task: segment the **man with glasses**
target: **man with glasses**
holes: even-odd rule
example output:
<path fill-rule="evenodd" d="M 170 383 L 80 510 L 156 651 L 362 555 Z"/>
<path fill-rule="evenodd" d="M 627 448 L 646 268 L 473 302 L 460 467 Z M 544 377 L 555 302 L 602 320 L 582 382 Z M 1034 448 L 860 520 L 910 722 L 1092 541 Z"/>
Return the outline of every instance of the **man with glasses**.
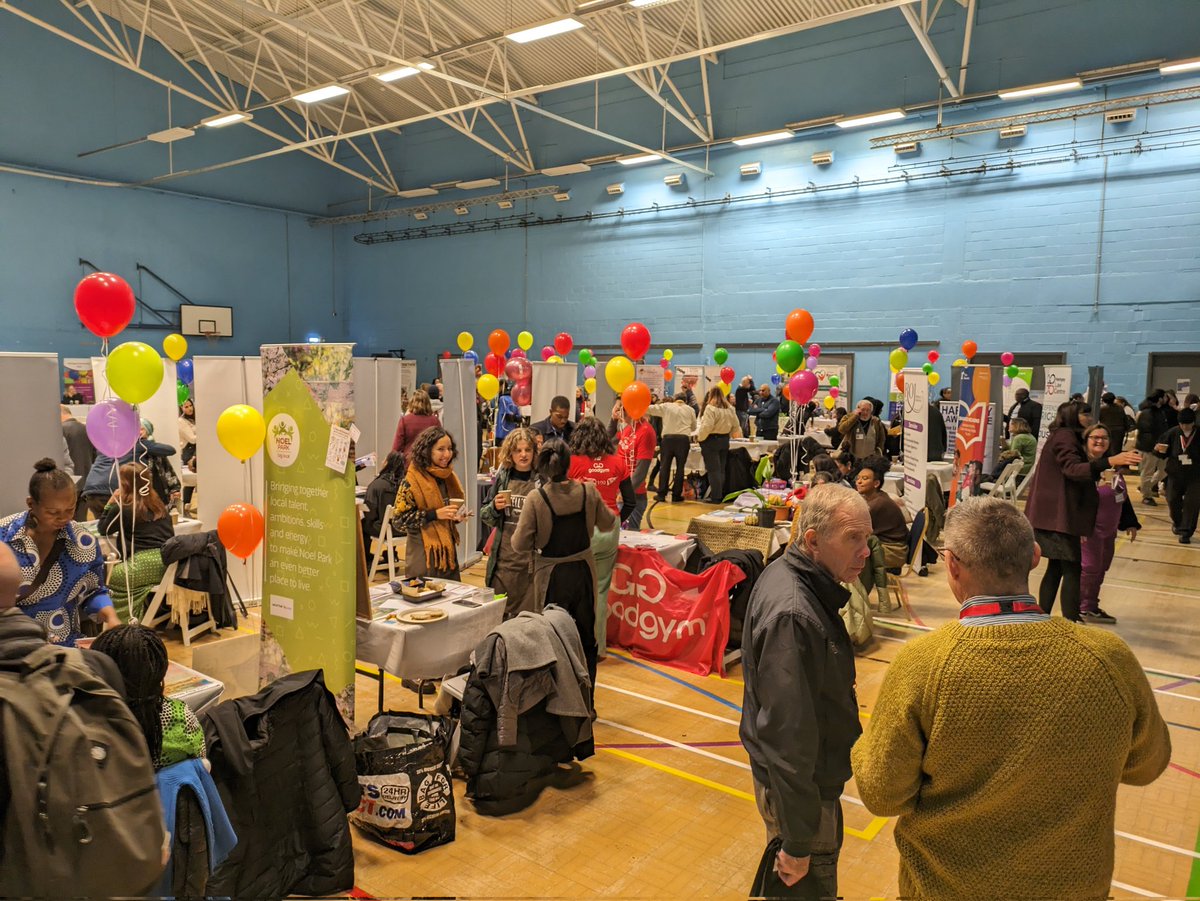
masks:
<path fill-rule="evenodd" d="M 1028 576 L 1041 556 L 1031 527 L 1017 508 L 997 498 L 973 497 L 959 503 L 947 516 L 944 557 L 950 589 L 961 605 L 959 619 L 909 643 L 896 655 L 885 676 L 867 734 L 856 744 L 852 757 L 857 789 L 868 809 L 878 816 L 899 816 L 894 836 L 900 855 L 899 894 L 904 897 L 964 898 L 1105 897 L 1110 893 L 1114 852 L 1113 818 L 1118 784 L 1147 785 L 1161 774 L 1170 760 L 1170 740 L 1144 673 L 1130 649 L 1116 635 L 1044 614 L 1028 589 Z"/>

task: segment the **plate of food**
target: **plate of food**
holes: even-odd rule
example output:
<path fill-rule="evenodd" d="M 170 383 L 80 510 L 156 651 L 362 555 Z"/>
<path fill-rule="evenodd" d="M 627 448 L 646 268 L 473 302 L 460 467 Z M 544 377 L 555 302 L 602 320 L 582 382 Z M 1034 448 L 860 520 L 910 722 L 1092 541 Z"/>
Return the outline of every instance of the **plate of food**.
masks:
<path fill-rule="evenodd" d="M 406 579 L 392 583 L 393 588 L 407 601 L 417 603 L 428 601 L 441 596 L 446 588 L 446 583 L 441 581 L 417 577 L 419 578 Z"/>
<path fill-rule="evenodd" d="M 444 609 L 436 608 L 435 609 L 417 610 L 413 610 L 396 614 L 395 619 L 399 622 L 407 624 L 423 625 L 445 619 L 448 615 Z"/>

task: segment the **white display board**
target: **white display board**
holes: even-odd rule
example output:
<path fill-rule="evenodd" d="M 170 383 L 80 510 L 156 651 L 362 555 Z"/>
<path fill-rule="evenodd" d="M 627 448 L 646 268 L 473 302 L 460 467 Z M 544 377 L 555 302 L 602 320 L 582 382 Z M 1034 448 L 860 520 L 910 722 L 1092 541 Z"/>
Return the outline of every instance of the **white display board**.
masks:
<path fill-rule="evenodd" d="M 359 485 L 367 485 L 374 479 L 391 449 L 397 424 L 417 386 L 417 361 L 394 358 L 354 358 L 355 405 L 356 424 L 361 433 L 355 449 L 356 456 L 360 458 L 375 453 L 378 463 L 358 472 L 357 478 Z"/>
<path fill-rule="evenodd" d="M 25 510 L 30 478 L 34 475 L 33 464 L 46 456 L 65 464 L 61 416 L 62 378 L 57 353 L 0 353 L 0 382 L 5 388 L 0 394 L 0 415 L 8 426 L 4 442 L 4 459 L 6 463 L 0 476 L 0 516 L 7 516 Z"/>
<path fill-rule="evenodd" d="M 215 530 L 221 513 L 230 503 L 251 503 L 264 513 L 263 455 L 261 450 L 243 464 L 223 449 L 216 436 L 216 420 L 227 407 L 244 403 L 262 412 L 263 400 L 261 357 L 195 356 L 193 360 L 197 440 L 197 492 L 199 515 L 205 530 Z M 262 592 L 262 548 L 244 562 L 228 554 L 229 571 L 240 594 L 247 603 L 260 600 Z"/>
<path fill-rule="evenodd" d="M 458 450 L 458 456 L 454 464 L 454 470 L 464 490 L 466 505 L 472 515 L 459 525 L 458 561 L 463 570 L 478 560 L 481 555 L 478 551 L 479 517 L 477 462 L 479 458 L 478 433 L 474 364 L 470 360 L 456 359 L 444 359 L 440 361 L 443 384 L 441 419 L 444 427 L 453 437 Z"/>
<path fill-rule="evenodd" d="M 662 398 L 664 394 L 665 381 L 663 368 L 658 365 L 639 365 L 635 367 L 636 379 L 644 383 L 653 395 Z"/>
<path fill-rule="evenodd" d="M 928 376 L 920 369 L 904 369 L 903 454 L 904 502 L 910 516 L 915 516 L 925 505 L 928 461 L 928 421 L 929 413 L 928 390 Z"/>
<path fill-rule="evenodd" d="M 153 426 L 153 441 L 176 448 L 176 454 L 167 459 L 178 476 L 182 468 L 179 452 L 179 407 L 177 393 L 176 362 L 163 357 L 164 376 L 160 387 L 150 399 L 139 405 L 139 413 L 141 418 L 149 421 Z M 114 397 L 107 380 L 106 369 L 106 357 L 92 357 L 92 367 L 97 401 L 110 399 Z"/>
<path fill-rule="evenodd" d="M 551 402 L 556 395 L 568 398 L 570 420 L 576 419 L 575 391 L 579 384 L 579 367 L 573 363 L 552 363 L 532 362 L 533 372 L 532 381 L 531 422 L 537 422 L 548 417 Z"/>
<path fill-rule="evenodd" d="M 597 373 L 596 377 L 597 389 L 592 398 L 593 412 L 599 418 L 607 424 L 610 420 L 612 411 L 617 400 L 617 395 L 608 384 L 605 375 L 606 362 L 597 361 L 596 366 Z"/>
<path fill-rule="evenodd" d="M 1038 455 L 1049 436 L 1049 430 L 1056 417 L 1058 407 L 1069 400 L 1072 370 L 1070 366 L 1046 366 L 1044 370 L 1045 388 L 1042 399 L 1043 408 L 1041 424 L 1038 437 Z"/>

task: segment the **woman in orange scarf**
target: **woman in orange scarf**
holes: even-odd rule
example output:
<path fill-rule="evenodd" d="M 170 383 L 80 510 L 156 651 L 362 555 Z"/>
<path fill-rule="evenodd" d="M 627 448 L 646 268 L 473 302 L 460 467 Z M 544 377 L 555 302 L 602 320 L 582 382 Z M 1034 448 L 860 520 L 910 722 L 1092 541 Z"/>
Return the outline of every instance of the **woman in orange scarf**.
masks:
<path fill-rule="evenodd" d="M 464 491 L 451 466 L 457 455 L 457 449 L 451 435 L 440 427 L 430 427 L 420 434 L 409 449 L 409 467 L 400 485 L 394 506 L 393 527 L 406 531 L 406 577 L 424 576 L 460 581 L 460 572 L 457 557 L 458 523 L 465 518 Z"/>

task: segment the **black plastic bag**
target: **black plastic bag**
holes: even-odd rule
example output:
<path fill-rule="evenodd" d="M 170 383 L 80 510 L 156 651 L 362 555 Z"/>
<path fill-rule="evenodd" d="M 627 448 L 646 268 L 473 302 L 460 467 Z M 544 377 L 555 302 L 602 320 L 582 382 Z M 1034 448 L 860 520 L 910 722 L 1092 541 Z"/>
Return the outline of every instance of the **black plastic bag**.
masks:
<path fill-rule="evenodd" d="M 454 840 L 456 823 L 454 800 L 448 761 L 451 727 L 449 718 L 382 711 L 372 718 L 366 730 L 353 739 L 356 769 L 362 792 L 360 806 L 350 817 L 351 821 L 373 838 L 404 853 L 413 854 Z"/>

